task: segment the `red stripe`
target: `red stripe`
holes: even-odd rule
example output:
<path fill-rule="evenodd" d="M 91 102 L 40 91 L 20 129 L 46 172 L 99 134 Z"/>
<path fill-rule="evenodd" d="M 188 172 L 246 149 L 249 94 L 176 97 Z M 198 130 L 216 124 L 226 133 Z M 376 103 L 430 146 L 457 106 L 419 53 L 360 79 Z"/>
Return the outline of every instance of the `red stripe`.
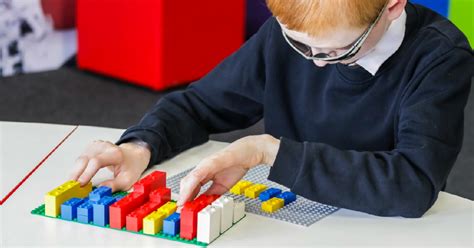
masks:
<path fill-rule="evenodd" d="M 61 141 L 61 142 L 54 147 L 35 167 L 12 189 L 0 202 L 0 205 L 2 205 L 18 188 L 35 172 L 51 155 L 61 146 L 78 127 L 77 125 L 73 130 L 68 133 Z"/>

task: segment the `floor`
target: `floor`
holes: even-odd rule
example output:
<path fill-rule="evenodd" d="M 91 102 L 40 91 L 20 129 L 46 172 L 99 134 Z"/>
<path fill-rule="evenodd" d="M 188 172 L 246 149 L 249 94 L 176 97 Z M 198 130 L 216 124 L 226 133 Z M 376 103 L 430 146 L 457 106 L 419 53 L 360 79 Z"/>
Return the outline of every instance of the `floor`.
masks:
<path fill-rule="evenodd" d="M 122 83 L 121 81 L 79 70 L 72 66 L 67 66 L 57 70 L 48 72 L 0 78 L 0 121 L 15 121 L 91 125 L 118 128 L 125 128 L 139 121 L 144 112 L 156 103 L 159 98 L 169 92 L 155 92 L 142 88 Z M 465 131 L 464 145 L 455 166 L 448 179 L 446 191 L 469 199 L 474 200 L 474 100 L 474 87 L 471 87 L 471 97 L 466 108 Z M 263 122 L 258 123 L 247 129 L 228 133 L 212 135 L 210 139 L 231 142 L 245 135 L 263 133 Z"/>

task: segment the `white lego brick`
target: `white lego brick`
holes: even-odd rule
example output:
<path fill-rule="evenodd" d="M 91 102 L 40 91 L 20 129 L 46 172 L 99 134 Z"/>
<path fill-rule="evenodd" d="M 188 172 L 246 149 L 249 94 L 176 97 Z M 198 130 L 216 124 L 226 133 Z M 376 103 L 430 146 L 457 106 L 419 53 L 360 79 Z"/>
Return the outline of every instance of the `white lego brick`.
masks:
<path fill-rule="evenodd" d="M 235 223 L 237 222 L 244 217 L 245 213 L 245 202 L 241 201 L 234 201 L 233 221 L 233 223 Z"/>
<path fill-rule="evenodd" d="M 225 196 L 221 196 L 211 204 L 215 207 L 221 209 L 221 221 L 220 232 L 222 233 L 229 229 L 232 226 L 233 222 L 234 203 L 234 199 L 230 197 Z"/>
<path fill-rule="evenodd" d="M 210 243 L 217 238 L 220 234 L 220 225 L 221 209 L 209 205 L 203 209 L 198 213 L 197 222 L 197 241 L 206 243 Z"/>

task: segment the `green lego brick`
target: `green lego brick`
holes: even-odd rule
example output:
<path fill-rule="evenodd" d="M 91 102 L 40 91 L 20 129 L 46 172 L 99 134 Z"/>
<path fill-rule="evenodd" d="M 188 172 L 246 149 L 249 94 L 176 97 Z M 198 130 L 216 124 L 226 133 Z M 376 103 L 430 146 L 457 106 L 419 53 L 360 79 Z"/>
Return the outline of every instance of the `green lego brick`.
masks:
<path fill-rule="evenodd" d="M 189 244 L 205 247 L 210 244 L 197 241 L 196 238 L 189 240 L 181 238 L 179 234 L 174 236 L 165 234 L 162 231 L 158 233 L 153 235 L 149 234 L 144 234 L 142 230 L 138 232 L 130 231 L 124 227 L 121 229 L 110 228 L 108 224 L 105 226 L 101 226 L 93 224 L 93 222 L 85 223 L 78 222 L 76 218 L 71 221 L 74 222 L 81 224 L 89 225 L 97 227 L 105 228 L 113 230 L 122 231 L 137 234 L 159 238 L 161 238 L 184 243 Z M 70 221 L 70 220 L 61 219 L 61 215 L 55 217 L 45 216 L 45 205 L 43 204 L 38 207 L 32 210 L 31 214 L 45 217 L 49 218 L 58 219 L 65 221 Z M 112 195 L 115 196 L 124 196 L 128 194 L 127 192 L 117 192 Z M 232 225 L 233 226 L 247 216 L 245 214 L 242 219 Z M 225 232 L 219 235 L 219 237 L 225 233 Z M 218 239 L 216 238 L 213 242 Z M 229 228 L 226 232 L 230 229 Z"/>

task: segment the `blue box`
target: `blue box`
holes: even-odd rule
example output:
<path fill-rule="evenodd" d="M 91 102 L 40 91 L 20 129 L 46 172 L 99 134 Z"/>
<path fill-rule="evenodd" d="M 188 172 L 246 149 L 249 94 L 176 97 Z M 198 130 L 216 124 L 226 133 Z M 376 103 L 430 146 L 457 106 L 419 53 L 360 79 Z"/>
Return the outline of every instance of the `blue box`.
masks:
<path fill-rule="evenodd" d="M 280 194 L 282 190 L 277 188 L 270 188 L 260 193 L 259 198 L 262 201 L 266 201 Z"/>
<path fill-rule="evenodd" d="M 77 220 L 80 222 L 84 223 L 88 223 L 92 221 L 93 215 L 93 207 L 91 202 L 89 201 L 85 201 L 80 205 L 78 206 L 77 211 Z"/>
<path fill-rule="evenodd" d="M 105 226 L 110 223 L 109 222 L 109 206 L 115 202 L 116 198 L 109 196 L 104 196 L 97 202 L 92 204 L 93 208 L 93 224 L 101 226 Z"/>
<path fill-rule="evenodd" d="M 76 198 L 72 198 L 62 204 L 61 207 L 61 218 L 67 220 L 72 220 L 76 218 L 77 218 L 77 207 L 83 203 L 84 201 L 84 199 Z"/>
<path fill-rule="evenodd" d="M 296 200 L 296 194 L 295 194 L 291 192 L 287 191 L 288 192 L 284 192 L 276 196 L 278 198 L 280 198 L 284 200 L 284 205 L 286 205 Z"/>
<path fill-rule="evenodd" d="M 112 196 L 112 191 L 110 187 L 104 186 L 100 186 L 92 191 L 89 195 L 89 197 L 90 201 L 95 202 L 99 201 L 102 197 L 108 196 Z"/>
<path fill-rule="evenodd" d="M 180 214 L 178 213 L 173 213 L 163 221 L 163 233 L 169 235 L 174 236 L 180 233 Z"/>

